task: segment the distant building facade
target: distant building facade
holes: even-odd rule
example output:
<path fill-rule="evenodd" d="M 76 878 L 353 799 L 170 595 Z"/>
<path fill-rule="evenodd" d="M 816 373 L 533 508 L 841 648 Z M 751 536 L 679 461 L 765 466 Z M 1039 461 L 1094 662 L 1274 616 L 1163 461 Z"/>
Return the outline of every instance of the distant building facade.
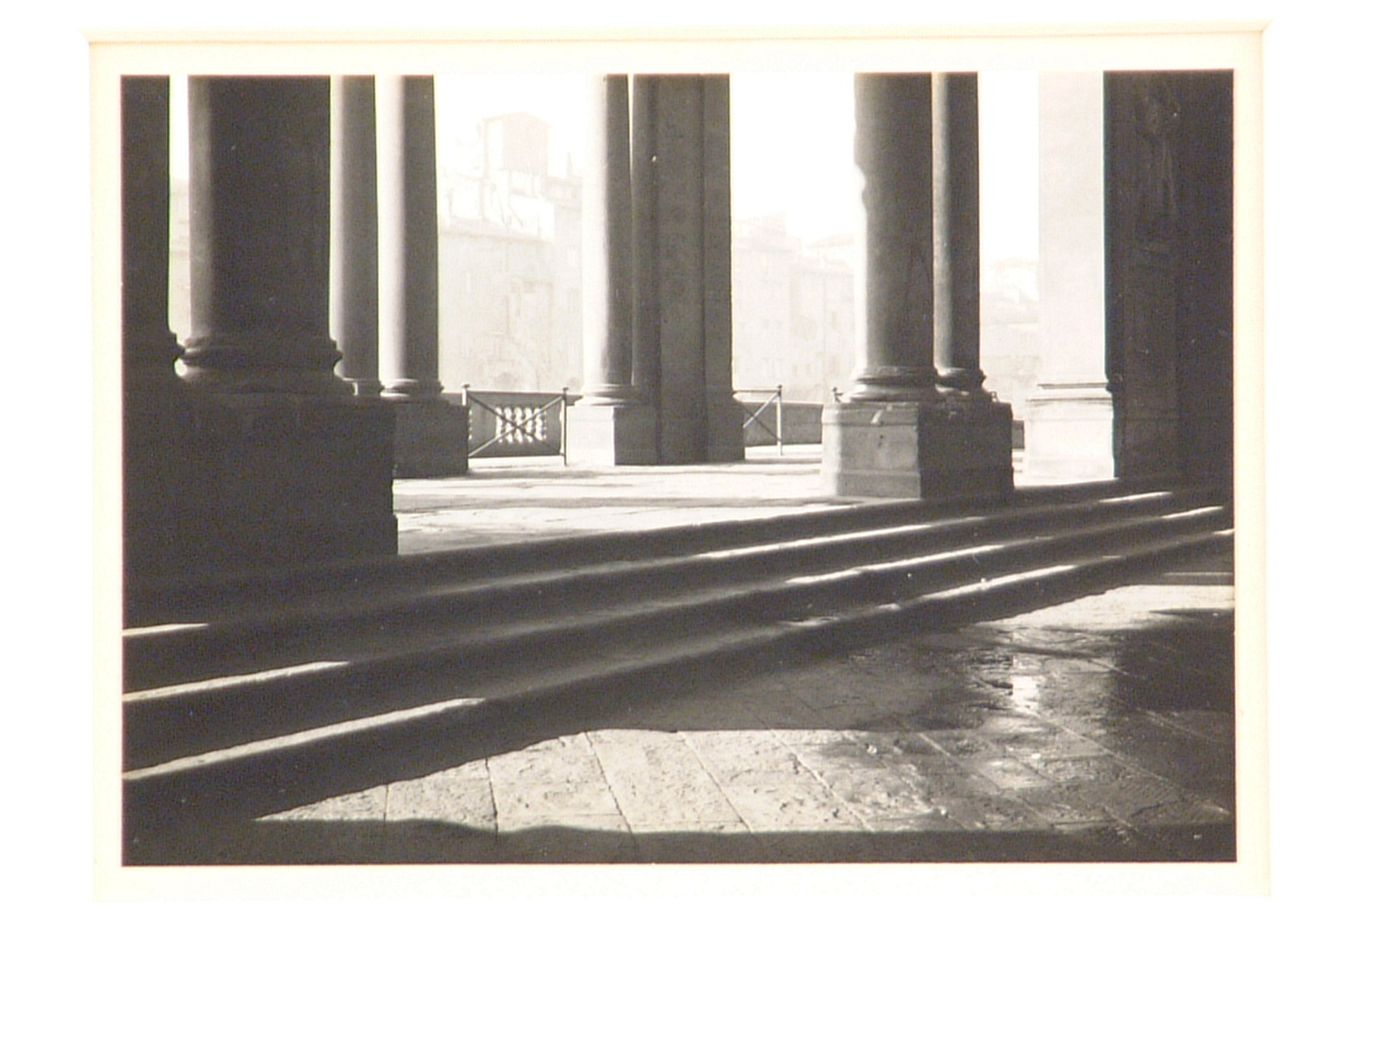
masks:
<path fill-rule="evenodd" d="M 733 249 L 733 324 L 735 388 L 770 389 L 782 384 L 787 400 L 823 402 L 831 400 L 831 388 L 844 386 L 855 368 L 854 239 L 850 237 L 831 238 L 805 245 L 787 232 L 781 216 L 735 221 Z"/>
<path fill-rule="evenodd" d="M 479 152 L 468 170 L 444 172 L 441 179 L 440 240 L 440 376 L 448 391 L 466 383 L 482 389 L 541 390 L 582 386 L 581 255 L 581 178 L 576 172 L 549 173 L 549 124 L 528 113 L 512 113 L 483 120 L 478 138 Z"/>

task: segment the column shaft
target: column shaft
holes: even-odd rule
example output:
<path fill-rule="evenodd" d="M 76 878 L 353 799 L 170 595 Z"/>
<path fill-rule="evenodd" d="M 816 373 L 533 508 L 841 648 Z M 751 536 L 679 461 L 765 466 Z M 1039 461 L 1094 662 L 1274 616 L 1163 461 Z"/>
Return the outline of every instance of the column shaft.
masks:
<path fill-rule="evenodd" d="M 660 383 L 660 320 L 657 290 L 657 185 L 659 159 L 657 151 L 657 95 L 660 77 L 635 75 L 632 79 L 632 93 L 633 273 L 633 384 L 644 402 L 656 405 Z"/>
<path fill-rule="evenodd" d="M 727 76 L 638 76 L 634 82 L 634 233 L 636 246 L 635 356 L 638 387 L 656 408 L 657 456 L 665 464 L 742 459 L 742 410 L 732 397 L 730 310 L 728 111 Z"/>
<path fill-rule="evenodd" d="M 434 89 L 432 77 L 381 76 L 376 79 L 376 131 L 378 162 L 379 353 L 386 398 L 436 398 L 442 389 L 438 376 L 438 275 Z"/>
<path fill-rule="evenodd" d="M 175 383 L 174 363 L 181 352 L 168 321 L 169 277 L 169 79 L 165 77 L 126 77 L 121 78 L 122 192 L 122 323 L 123 379 L 127 387 Z"/>
<path fill-rule="evenodd" d="M 439 376 L 438 245 L 434 78 L 382 76 L 375 79 L 378 210 L 379 358 L 384 398 L 395 407 L 394 471 L 398 477 L 448 476 L 466 473 L 469 417 L 466 407 L 443 400 Z"/>
<path fill-rule="evenodd" d="M 967 392 L 980 392 L 985 377 L 980 368 L 980 319 L 979 140 L 978 79 L 975 73 L 934 74 L 932 86 L 932 130 L 934 261 L 934 359 L 939 385 Z"/>
<path fill-rule="evenodd" d="M 624 75 L 609 75 L 594 82 L 593 114 L 583 200 L 583 252 L 585 397 L 593 403 L 633 400 L 637 394 L 633 385 L 633 348 L 632 189 L 628 78 Z"/>
<path fill-rule="evenodd" d="M 708 460 L 714 462 L 744 460 L 743 411 L 733 395 L 732 264 L 730 128 L 730 87 L 728 75 L 707 75 L 702 78 L 701 118 L 703 237 L 703 319 Z"/>
<path fill-rule="evenodd" d="M 331 107 L 332 122 L 331 193 L 330 332 L 343 356 L 338 371 L 353 383 L 358 394 L 377 395 L 381 388 L 378 378 L 378 256 L 376 184 L 375 101 L 374 78 L 370 76 L 333 77 Z"/>
<path fill-rule="evenodd" d="M 328 333 L 329 175 L 329 80 L 323 77 L 195 77 L 190 80 L 191 216 L 191 333 L 184 356 L 185 378 L 192 383 L 242 391 L 348 394 L 350 389 L 331 372 L 340 357 Z"/>
<path fill-rule="evenodd" d="M 938 398 L 933 360 L 933 215 L 931 153 L 931 79 L 929 75 L 859 74 L 855 77 L 855 160 L 864 175 L 866 356 L 849 395 L 852 400 L 925 400 Z"/>

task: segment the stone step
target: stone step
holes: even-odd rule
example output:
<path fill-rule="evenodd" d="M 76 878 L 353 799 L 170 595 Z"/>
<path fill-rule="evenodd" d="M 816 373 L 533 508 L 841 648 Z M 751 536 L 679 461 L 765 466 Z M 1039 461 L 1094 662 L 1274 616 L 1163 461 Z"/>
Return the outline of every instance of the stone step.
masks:
<path fill-rule="evenodd" d="M 697 637 L 738 624 L 760 625 L 785 618 L 836 612 L 861 602 L 896 601 L 929 588 L 973 581 L 1119 545 L 1221 527 L 1227 521 L 1224 508 L 1207 506 L 1160 515 L 1141 515 L 1058 532 L 841 565 L 838 569 L 796 576 L 784 572 L 651 594 L 631 593 L 561 611 L 543 609 L 535 618 L 468 624 L 429 623 L 412 632 L 345 635 L 318 647 L 306 647 L 242 673 L 193 672 L 183 681 L 125 693 L 124 759 L 128 767 L 169 760 L 193 749 L 230 745 L 267 731 L 288 732 L 378 712 L 469 687 L 489 691 L 527 666 L 535 671 L 591 653 L 633 647 L 639 637 L 652 646 L 674 636 Z"/>
<path fill-rule="evenodd" d="M 280 605 L 303 599 L 313 602 L 329 595 L 418 588 L 445 580 L 463 581 L 532 571 L 543 565 L 559 569 L 607 562 L 673 556 L 713 549 L 770 543 L 847 531 L 970 516 L 1024 513 L 1033 515 L 1062 504 L 1089 503 L 1102 500 L 1151 498 L 1161 493 L 1132 491 L 1116 481 L 1018 491 L 1010 505 L 971 502 L 934 505 L 918 500 L 896 500 L 746 519 L 490 544 L 485 546 L 394 557 L 311 564 L 211 577 L 136 579 L 128 582 L 124 592 L 125 620 L 128 628 L 199 622 L 263 611 L 272 595 Z M 1213 498 L 1206 489 L 1193 490 L 1201 499 Z"/>
<path fill-rule="evenodd" d="M 718 677 L 772 664 L 792 654 L 833 652 L 909 630 L 950 627 L 1072 597 L 1117 584 L 1139 571 L 1155 571 L 1176 560 L 1232 544 L 1230 529 L 1193 529 L 1180 535 L 1121 545 L 1115 549 L 886 600 L 864 601 L 839 611 L 814 613 L 779 621 L 722 628 L 702 636 L 683 636 L 630 653 L 596 655 L 502 683 L 499 689 L 430 698 L 409 707 L 368 714 L 129 769 L 123 776 L 128 831 L 139 838 L 145 828 L 168 830 L 183 820 L 258 816 L 395 780 L 412 778 L 467 762 L 490 752 L 501 732 L 519 733 L 533 711 L 596 718 L 599 707 L 655 691 L 678 692 L 689 681 L 714 682 Z"/>
<path fill-rule="evenodd" d="M 529 571 L 436 578 L 429 583 L 397 580 L 323 595 L 301 595 L 230 613 L 211 608 L 194 613 L 201 619 L 135 626 L 124 631 L 123 688 L 139 691 L 188 680 L 196 668 L 206 677 L 223 677 L 268 667 L 315 662 L 318 646 L 343 651 L 359 637 L 373 649 L 391 648 L 439 623 L 445 632 L 461 632 L 463 622 L 507 623 L 544 614 L 561 615 L 580 603 L 596 606 L 784 573 L 820 572 L 874 558 L 914 557 L 937 550 L 1071 530 L 1081 524 L 1133 519 L 1149 512 L 1164 514 L 1198 505 L 1200 494 L 1157 492 L 1038 507 L 1021 507 L 937 520 L 851 527 L 849 515 L 828 522 L 826 533 L 735 545 L 726 529 L 707 547 L 682 553 L 560 566 L 536 563 Z"/>
<path fill-rule="evenodd" d="M 815 575 L 769 578 L 585 608 L 534 619 L 391 639 L 345 640 L 339 650 L 301 653 L 296 661 L 245 673 L 193 680 L 126 693 L 124 747 L 127 767 L 170 760 L 194 749 L 233 745 L 261 732 L 292 732 L 471 689 L 490 693 L 518 676 L 523 666 L 533 674 L 597 653 L 625 651 L 643 637 L 651 647 L 674 637 L 694 638 L 744 624 L 756 628 L 775 621 L 833 613 L 861 603 L 898 601 L 929 588 L 978 581 L 990 574 L 1014 572 L 1114 545 L 1216 528 L 1226 523 L 1222 509 L 1208 507 L 1074 531 L 854 565 Z"/>

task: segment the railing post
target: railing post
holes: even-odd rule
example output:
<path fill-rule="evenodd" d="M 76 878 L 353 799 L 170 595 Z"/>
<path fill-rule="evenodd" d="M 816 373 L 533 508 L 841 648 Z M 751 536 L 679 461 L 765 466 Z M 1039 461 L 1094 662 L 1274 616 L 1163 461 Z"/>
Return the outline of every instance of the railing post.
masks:
<path fill-rule="evenodd" d="M 783 388 L 780 383 L 777 387 L 776 400 L 776 428 L 777 432 L 775 436 L 779 456 L 783 455 L 783 445 L 784 441 L 783 436 Z"/>
<path fill-rule="evenodd" d="M 567 440 L 568 390 L 566 385 L 562 390 L 561 401 L 561 440 L 560 444 L 562 464 L 567 467 L 568 463 Z"/>
<path fill-rule="evenodd" d="M 467 472 L 470 473 L 472 436 L 470 398 L 469 394 L 470 384 L 464 383 L 461 388 L 461 401 L 466 417 L 466 444 Z"/>

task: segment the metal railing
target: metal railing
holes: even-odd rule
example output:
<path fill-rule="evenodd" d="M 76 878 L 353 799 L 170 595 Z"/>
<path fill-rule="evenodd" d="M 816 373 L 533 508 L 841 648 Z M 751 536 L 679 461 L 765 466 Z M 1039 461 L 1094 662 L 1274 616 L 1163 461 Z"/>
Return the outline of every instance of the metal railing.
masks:
<path fill-rule="evenodd" d="M 548 456 L 559 455 L 567 466 L 567 420 L 569 400 L 568 387 L 559 392 L 511 391 L 473 391 L 468 383 L 462 385 L 462 404 L 468 411 L 468 460 L 474 457 Z"/>
<path fill-rule="evenodd" d="M 745 418 L 742 429 L 747 432 L 752 426 L 774 438 L 779 456 L 783 451 L 783 411 L 782 384 L 775 388 L 762 388 L 736 389 L 734 393 L 744 412 Z M 765 400 L 753 410 L 739 398 L 741 394 L 762 396 L 767 395 Z M 760 416 L 770 406 L 775 406 L 775 428 L 769 426 Z"/>

